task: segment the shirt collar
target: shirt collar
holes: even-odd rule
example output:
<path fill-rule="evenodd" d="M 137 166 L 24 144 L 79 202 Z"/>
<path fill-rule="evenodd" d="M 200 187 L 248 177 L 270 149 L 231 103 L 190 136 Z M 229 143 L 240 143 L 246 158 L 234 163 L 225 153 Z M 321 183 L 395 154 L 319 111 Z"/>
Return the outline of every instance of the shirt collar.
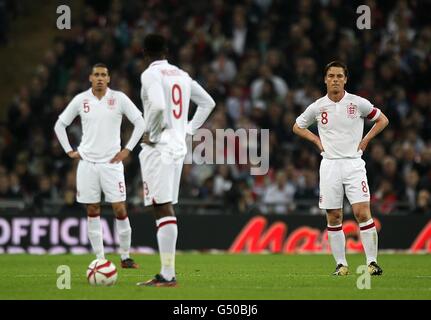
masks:
<path fill-rule="evenodd" d="M 102 98 L 100 100 L 104 99 L 106 97 L 110 94 L 111 91 L 109 87 L 108 86 L 104 96 L 102 96 Z M 94 94 L 92 90 L 92 88 L 90 88 L 89 91 L 90 95 L 98 100 L 100 99 L 96 96 Z"/>
<path fill-rule="evenodd" d="M 325 97 L 329 102 L 334 103 L 340 103 L 346 98 L 349 93 L 348 92 L 344 90 L 344 94 L 340 101 L 336 102 L 331 100 L 328 95 L 327 93 Z"/>

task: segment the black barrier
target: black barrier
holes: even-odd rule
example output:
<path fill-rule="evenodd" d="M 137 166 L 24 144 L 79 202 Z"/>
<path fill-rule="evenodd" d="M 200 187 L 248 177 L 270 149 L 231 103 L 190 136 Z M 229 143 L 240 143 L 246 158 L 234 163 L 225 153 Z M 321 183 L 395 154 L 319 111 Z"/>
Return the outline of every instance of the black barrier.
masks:
<path fill-rule="evenodd" d="M 258 216 L 234 215 L 185 215 L 178 217 L 179 236 L 177 244 L 178 250 L 225 250 L 233 253 L 244 252 L 257 253 L 267 251 L 276 253 L 315 252 L 329 252 L 325 216 L 281 215 Z M 34 216 L 3 215 L 0 219 L 0 253 L 88 253 L 90 249 L 86 228 L 87 220 L 85 216 L 64 216 L 60 215 Z M 431 221 L 430 217 L 410 216 L 378 216 L 374 218 L 379 234 L 379 249 L 409 250 L 413 252 L 431 252 Z M 157 249 L 155 222 L 149 214 L 129 215 L 133 231 L 132 238 L 132 249 L 136 252 L 152 253 Z M 362 246 L 358 236 L 359 227 L 352 217 L 345 217 L 343 228 L 347 238 L 346 245 L 350 252 L 362 252 Z M 113 252 L 118 246 L 118 240 L 114 228 L 113 216 L 102 216 L 105 252 Z"/>

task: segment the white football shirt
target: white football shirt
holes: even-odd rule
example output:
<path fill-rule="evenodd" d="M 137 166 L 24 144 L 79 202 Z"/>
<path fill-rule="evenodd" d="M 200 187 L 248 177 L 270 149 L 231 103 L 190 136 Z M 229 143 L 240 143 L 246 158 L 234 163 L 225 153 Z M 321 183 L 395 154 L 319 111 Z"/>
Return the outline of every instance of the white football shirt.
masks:
<path fill-rule="evenodd" d="M 322 156 L 327 159 L 357 158 L 362 156 L 362 151 L 357 149 L 363 136 L 364 120 L 365 117 L 374 122 L 380 115 L 380 110 L 374 107 L 368 100 L 353 94 L 346 92 L 340 102 L 335 102 L 329 99 L 328 95 L 317 100 L 306 108 L 306 109 L 296 120 L 297 125 L 301 128 L 307 128 L 315 122 L 317 122 L 319 135 L 324 149 Z"/>
<path fill-rule="evenodd" d="M 193 134 L 204 122 L 215 105 L 214 101 L 206 91 L 184 71 L 165 60 L 157 60 L 150 64 L 148 68 L 141 74 L 141 97 L 143 105 L 146 131 L 149 135 L 151 141 L 157 143 L 156 147 L 160 147 L 169 146 L 170 151 L 179 156 L 186 154 L 187 150 L 185 138 L 187 133 Z M 195 115 L 189 124 L 188 120 L 189 106 L 190 100 L 197 104 L 198 108 Z M 154 110 L 163 110 L 163 119 L 153 119 L 151 115 Z"/>
<path fill-rule="evenodd" d="M 79 146 L 77 149 L 82 158 L 87 161 L 101 163 L 110 161 L 121 149 L 121 125 L 123 114 L 127 117 L 129 121 L 133 123 L 142 114 L 139 110 L 129 98 L 123 92 L 112 90 L 108 88 L 105 95 L 100 100 L 95 96 L 91 88 L 75 96 L 65 109 L 59 116 L 60 121 L 69 126 L 76 117 L 80 116 L 82 127 L 82 138 Z"/>

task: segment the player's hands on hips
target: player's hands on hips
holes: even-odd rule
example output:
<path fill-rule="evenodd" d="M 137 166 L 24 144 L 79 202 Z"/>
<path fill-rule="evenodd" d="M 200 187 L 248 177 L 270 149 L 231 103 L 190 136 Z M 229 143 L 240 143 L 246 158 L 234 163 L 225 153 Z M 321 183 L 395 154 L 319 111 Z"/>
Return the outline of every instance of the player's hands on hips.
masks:
<path fill-rule="evenodd" d="M 130 152 L 131 151 L 125 148 L 116 154 L 113 159 L 111 159 L 110 163 L 119 163 L 123 161 L 123 160 L 129 156 Z"/>
<path fill-rule="evenodd" d="M 153 146 L 154 144 L 154 143 L 150 141 L 149 137 L 149 133 L 144 133 L 143 137 L 142 138 L 142 142 L 148 145 Z"/>
<path fill-rule="evenodd" d="M 367 146 L 369 142 L 368 140 L 364 139 L 360 142 L 360 143 L 358 147 L 358 151 L 361 150 L 362 150 L 363 153 L 367 147 Z"/>
<path fill-rule="evenodd" d="M 321 138 L 317 138 L 315 142 L 316 145 L 321 153 L 324 152 L 324 149 L 320 139 Z"/>
<path fill-rule="evenodd" d="M 73 159 L 82 159 L 78 151 L 71 151 L 67 153 L 70 158 Z"/>

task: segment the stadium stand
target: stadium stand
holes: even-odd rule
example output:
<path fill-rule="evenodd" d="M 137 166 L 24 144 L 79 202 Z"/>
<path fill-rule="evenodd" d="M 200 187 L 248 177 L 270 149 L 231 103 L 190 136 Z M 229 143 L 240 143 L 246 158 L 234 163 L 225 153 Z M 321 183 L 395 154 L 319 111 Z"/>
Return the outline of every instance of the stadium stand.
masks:
<path fill-rule="evenodd" d="M 220 210 L 237 214 L 258 212 L 284 214 L 295 212 L 317 215 L 319 154 L 311 144 L 300 142 L 291 129 L 296 118 L 312 101 L 323 95 L 323 66 L 330 61 L 338 58 L 348 64 L 350 76 L 347 89 L 368 99 L 384 111 L 390 120 L 390 126 L 370 144 L 365 155 L 374 211 L 383 214 L 431 214 L 431 22 L 428 16 L 431 5 L 424 1 L 365 1 L 372 9 L 372 30 L 357 30 L 356 25 L 356 8 L 361 2 L 332 0 L 310 1 L 245 0 L 179 1 L 112 1 L 85 1 L 84 9 L 71 30 L 58 37 L 46 51 L 32 78 L 23 83 L 8 107 L 6 121 L 0 125 L 0 199 L 1 207 L 33 208 L 48 213 L 52 204 L 65 208 L 75 208 L 75 164 L 64 154 L 53 132 L 54 124 L 59 114 L 75 94 L 89 88 L 88 76 L 92 63 L 103 62 L 111 68 L 111 87 L 123 91 L 139 106 L 140 74 L 144 69 L 142 57 L 142 39 L 148 32 L 160 32 L 170 40 L 170 60 L 186 70 L 206 88 L 218 103 L 206 127 L 212 130 L 219 128 L 270 128 L 270 170 L 266 176 L 250 176 L 248 166 L 185 164 L 180 193 L 180 212 L 208 214 Z M 126 160 L 125 169 L 130 211 L 140 211 L 142 188 L 136 147 L 133 155 Z M 80 126 L 77 120 L 68 130 L 72 144 L 76 147 L 80 136 Z M 0 42 L 7 40 L 4 23 L 0 23 Z M 124 142 L 130 134 L 130 127 L 125 123 Z M 4 15 L 4 1 L 0 1 L 0 16 Z"/>

